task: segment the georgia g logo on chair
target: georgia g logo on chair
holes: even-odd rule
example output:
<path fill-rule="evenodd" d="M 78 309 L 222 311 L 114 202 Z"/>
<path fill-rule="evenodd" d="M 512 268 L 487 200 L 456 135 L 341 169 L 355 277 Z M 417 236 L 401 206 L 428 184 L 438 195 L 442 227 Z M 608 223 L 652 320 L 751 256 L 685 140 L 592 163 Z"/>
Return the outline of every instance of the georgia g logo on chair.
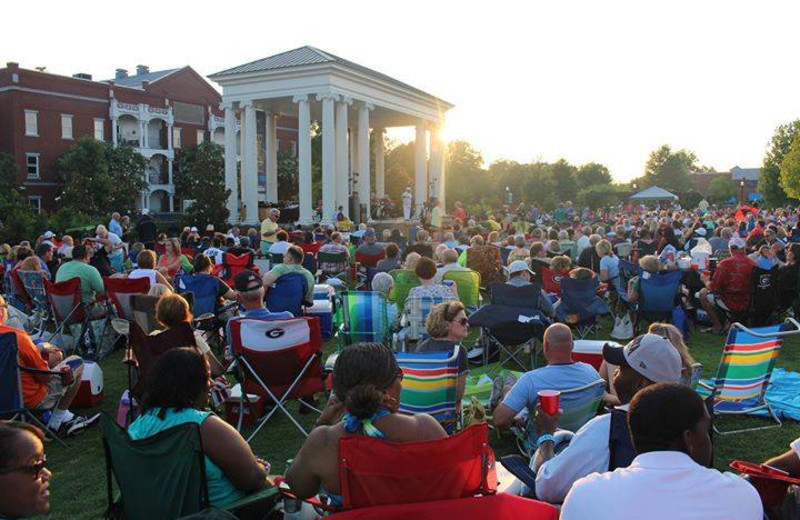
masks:
<path fill-rule="evenodd" d="M 268 338 L 273 339 L 277 339 L 285 335 L 285 330 L 282 328 L 273 328 L 275 329 L 270 329 L 265 332 L 265 336 Z"/>

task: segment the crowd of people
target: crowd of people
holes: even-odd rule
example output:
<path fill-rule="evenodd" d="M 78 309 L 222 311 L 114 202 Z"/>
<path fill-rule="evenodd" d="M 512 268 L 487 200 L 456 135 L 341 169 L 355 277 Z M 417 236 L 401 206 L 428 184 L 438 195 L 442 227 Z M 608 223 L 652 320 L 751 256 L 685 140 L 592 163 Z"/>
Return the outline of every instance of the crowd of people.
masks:
<path fill-rule="evenodd" d="M 235 303 L 220 327 L 225 348 L 216 354 L 198 332 L 194 345 L 182 345 L 163 354 L 148 373 L 137 419 L 127 428 L 131 439 L 145 439 L 178 424 L 195 423 L 201 426 L 211 505 L 224 506 L 266 486 L 269 463 L 257 458 L 238 431 L 208 411 L 207 402 L 213 379 L 224 375 L 233 359 L 229 328 L 236 319 L 293 319 L 292 312 L 272 312 L 264 302 L 281 277 L 298 274 L 305 279 L 304 307 L 313 305 L 315 285 L 322 281 L 340 291 L 356 286 L 385 295 L 390 326 L 418 352 L 444 352 L 459 346 L 457 400 L 463 398 L 471 361 L 469 347 L 471 303 L 465 301 L 453 274 L 477 271 L 484 283 L 499 282 L 518 287 L 539 283 L 541 288 L 530 303 L 551 322 L 541 338 L 546 365 L 516 377 L 507 375 L 495 379 L 490 405 L 495 428 L 527 428 L 536 450 L 529 463 L 536 476 L 535 490 L 523 485 L 523 495 L 563 506 L 561 518 L 635 518 L 646 508 L 652 518 L 762 518 L 762 507 L 757 491 L 744 479 L 711 469 L 711 418 L 702 400 L 690 387 L 692 359 L 681 324 L 655 323 L 622 348 L 605 347 L 601 369 L 573 360 L 573 325 L 560 314 L 560 278 L 597 279 L 601 296 L 624 312 L 638 301 L 642 278 L 665 271 L 685 270 L 678 302 L 692 322 L 707 321 L 710 333 L 722 333 L 734 318 L 751 309 L 756 269 L 775 275 L 775 312 L 793 311 L 798 299 L 800 212 L 791 209 L 763 210 L 749 207 L 684 209 L 675 204 L 654 209 L 630 205 L 598 211 L 580 210 L 567 201 L 550 212 L 525 204 L 469 215 L 460 202 L 449 216 L 437 202 L 427 223 L 380 229 L 362 225 L 296 227 L 280 223 L 280 210 L 270 209 L 260 228 L 216 230 L 213 225 L 168 231 L 146 214 L 135 224 L 116 213 L 89 236 L 73 236 L 46 231 L 34 241 L 1 245 L 5 298 L 0 300 L 0 333 L 15 334 L 21 366 L 39 371 L 20 374 L 26 408 L 52 411 L 45 422 L 54 435 L 76 435 L 96 423 L 98 416 L 83 417 L 69 410 L 83 371 L 83 360 L 58 346 L 33 340 L 28 332 L 33 305 L 13 273 L 36 272 L 54 284 L 80 278 L 81 301 L 94 318 L 107 313 L 104 278 L 148 279 L 151 294 L 159 297 L 155 315 L 163 331 L 194 321 L 190 304 L 181 293 L 184 276 L 213 278 L 219 307 Z M 403 376 L 391 344 L 359 343 L 343 350 L 334 363 L 331 393 L 321 417 L 286 472 L 286 481 L 299 499 L 323 494 L 333 508 L 341 505 L 338 442 L 343 436 L 362 435 L 398 442 L 437 440 L 449 435 L 435 419 L 424 414 L 409 416 L 398 413 Z M 48 511 L 50 474 L 46 468 L 41 429 L 12 421 L 0 423 L 0 489 L 20 489 L 20 493 L 0 493 L 0 518 L 20 518 Z M 566 438 L 558 427 L 561 412 L 544 413 L 538 395 L 541 390 L 565 390 L 590 384 L 603 379 L 603 402 L 611 412 L 601 413 Z M 395 270 L 414 274 L 418 282 L 408 293 L 408 300 L 436 300 L 432 308 L 405 305 L 394 300 Z M 628 460 L 620 465 L 608 447 L 616 411 L 631 440 Z M 768 464 L 800 477 L 797 441 Z M 250 258 L 246 268 L 224 281 L 229 256 Z M 639 276 L 624 279 L 622 261 L 640 266 Z M 408 323 L 424 328 L 420 335 L 403 328 Z M 697 250 L 709 265 L 695 266 Z"/>

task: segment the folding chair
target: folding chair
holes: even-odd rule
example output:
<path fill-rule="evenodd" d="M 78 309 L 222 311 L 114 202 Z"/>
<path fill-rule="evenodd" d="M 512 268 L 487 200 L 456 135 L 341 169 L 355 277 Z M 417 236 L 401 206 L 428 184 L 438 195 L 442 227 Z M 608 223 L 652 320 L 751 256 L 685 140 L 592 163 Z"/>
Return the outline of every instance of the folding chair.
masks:
<path fill-rule="evenodd" d="M 305 269 L 312 273 L 317 273 L 317 264 L 316 253 L 310 252 L 305 252 L 303 262 L 302 264 Z"/>
<path fill-rule="evenodd" d="M 621 300 L 628 303 L 628 296 L 627 291 L 629 283 L 632 278 L 641 274 L 642 270 L 636 263 L 621 259 L 619 259 L 618 269 L 619 267 L 619 275 L 618 295 Z"/>
<path fill-rule="evenodd" d="M 250 441 L 278 410 L 282 411 L 306 437 L 308 433 L 284 406 L 288 401 L 303 398 L 312 398 L 315 394 L 324 390 L 322 359 L 322 340 L 318 318 L 297 318 L 289 320 L 272 320 L 238 319 L 230 324 L 234 355 L 240 366 L 243 398 L 240 402 L 240 418 L 244 416 L 244 407 L 247 394 L 255 394 L 266 400 L 266 405 L 274 405 L 247 440 Z M 299 404 L 320 413 L 322 412 L 301 399 Z"/>
<path fill-rule="evenodd" d="M 61 338 L 65 328 L 78 323 L 84 324 L 88 321 L 85 309 L 81 296 L 81 279 L 76 277 L 63 282 L 53 283 L 46 280 L 45 285 L 46 292 L 55 328 L 50 340 L 58 336 Z M 77 339 L 80 341 L 85 331 L 82 325 L 81 332 L 81 336 Z"/>
<path fill-rule="evenodd" d="M 23 283 L 19 275 L 19 269 L 11 269 L 9 272 L 9 277 L 11 282 L 11 286 L 13 290 L 12 295 L 12 303 L 15 303 L 23 312 L 30 313 L 34 310 L 33 302 L 27 292 Z"/>
<path fill-rule="evenodd" d="M 21 378 L 22 372 L 38 375 L 45 375 L 55 377 L 63 377 L 64 373 L 51 371 L 43 371 L 22 367 L 19 363 L 17 337 L 15 332 L 0 333 L 0 417 L 10 416 L 10 420 L 30 421 L 41 429 L 45 434 L 54 439 L 63 446 L 67 446 L 65 442 L 53 434 L 42 420 L 35 415 L 39 413 L 43 413 L 48 410 L 34 410 L 26 407 L 24 403 Z M 57 402 L 53 409 L 57 407 Z"/>
<path fill-rule="evenodd" d="M 129 390 L 131 395 L 137 399 L 141 398 L 144 382 L 151 367 L 157 358 L 170 349 L 184 347 L 196 347 L 196 342 L 192 328 L 187 322 L 154 335 L 149 335 L 134 321 L 130 326 L 128 349 L 124 361 L 128 366 Z"/>
<path fill-rule="evenodd" d="M 303 306 L 305 302 L 305 297 L 308 287 L 308 282 L 304 275 L 299 273 L 291 273 L 280 276 L 276 281 L 273 286 L 269 287 L 266 294 L 266 306 L 272 312 L 289 311 L 296 317 L 300 317 L 304 315 Z"/>
<path fill-rule="evenodd" d="M 508 260 L 510 256 L 510 252 L 514 249 L 510 247 L 502 247 L 504 248 L 500 248 L 501 258 L 501 264 L 504 266 L 508 265 Z"/>
<path fill-rule="evenodd" d="M 108 512 L 107 517 L 122 517 L 128 520 L 170 520 L 206 510 L 210 507 L 206 469 L 206 458 L 203 448 L 199 425 L 193 423 L 181 424 L 144 439 L 134 440 L 104 412 L 101 416 L 101 427 L 106 466 Z M 275 487 L 269 487 L 224 507 L 224 511 L 233 511 L 266 500 L 277 500 L 280 491 Z M 119 489 L 119 498 L 115 501 L 113 487 L 115 480 Z"/>
<path fill-rule="evenodd" d="M 480 293 L 481 281 L 480 273 L 471 270 L 467 271 L 452 270 L 445 273 L 442 279 L 445 281 L 451 280 L 455 283 L 459 298 L 466 308 L 470 310 L 475 310 L 480 307 L 481 303 Z"/>
<path fill-rule="evenodd" d="M 45 288 L 46 274 L 42 271 L 29 271 L 17 270 L 16 273 L 23 285 L 32 305 L 31 323 L 33 327 L 33 331 L 41 337 L 44 333 L 47 326 L 50 320 L 50 308 L 47 297 Z"/>
<path fill-rule="evenodd" d="M 562 274 L 554 272 L 550 267 L 542 266 L 541 269 L 541 278 L 543 289 L 549 294 L 554 295 L 560 298 L 561 292 L 561 280 L 564 276 Z"/>
<path fill-rule="evenodd" d="M 503 281 L 503 274 L 500 248 L 493 246 L 473 246 L 467 249 L 466 258 L 466 267 L 478 272 L 485 287 L 489 284 L 498 281 Z"/>
<path fill-rule="evenodd" d="M 104 277 L 103 279 L 106 292 L 113 309 L 118 317 L 126 320 L 133 321 L 133 311 L 131 303 L 131 299 L 134 294 L 147 294 L 150 287 L 149 278 L 144 278 L 132 279 Z"/>
<path fill-rule="evenodd" d="M 365 436 L 344 436 L 339 439 L 339 476 L 344 510 L 382 505 L 421 502 L 428 502 L 495 494 L 497 487 L 494 455 L 489 444 L 488 425 L 482 424 L 473 426 L 447 438 L 432 441 L 401 443 L 390 443 L 383 440 Z"/>
<path fill-rule="evenodd" d="M 284 255 L 281 253 L 269 253 L 269 259 L 271 267 L 283 263 L 283 259 Z"/>
<path fill-rule="evenodd" d="M 617 256 L 621 259 L 629 259 L 632 253 L 633 249 L 633 244 L 628 241 L 623 241 L 625 242 L 620 242 L 613 246 L 613 248 L 616 252 Z"/>
<path fill-rule="evenodd" d="M 655 274 L 641 271 L 638 290 L 639 298 L 638 304 L 633 308 L 633 318 L 634 334 L 638 331 L 643 319 L 648 320 L 659 320 L 670 322 L 672 317 L 672 313 L 675 307 L 679 289 L 683 274 L 681 271 L 672 271 Z"/>
<path fill-rule="evenodd" d="M 582 280 L 566 277 L 561 280 L 562 295 L 561 303 L 556 309 L 556 314 L 558 321 L 568 324 L 577 335 L 580 340 L 593 333 L 596 337 L 597 329 L 596 317 L 611 313 L 609 306 L 597 295 L 597 289 L 599 285 L 598 277 Z"/>
<path fill-rule="evenodd" d="M 159 329 L 160 327 L 156 318 L 156 306 L 159 300 L 159 296 L 154 296 L 135 294 L 131 296 L 131 304 L 133 315 L 133 321 L 147 334 Z"/>
<path fill-rule="evenodd" d="M 202 331 L 206 340 L 220 344 L 224 338 L 224 326 L 226 313 L 238 307 L 238 302 L 232 302 L 222 306 L 219 305 L 218 286 L 218 279 L 212 275 L 200 273 L 200 274 L 183 275 L 176 277 L 175 284 L 176 290 L 190 301 L 192 310 L 195 328 Z"/>
<path fill-rule="evenodd" d="M 374 255 L 368 255 L 364 253 L 359 253 L 357 250 L 354 256 L 355 256 L 355 261 L 359 264 L 364 267 L 376 267 L 379 261 L 386 258 L 386 254 L 385 249 L 379 253 Z"/>
<path fill-rule="evenodd" d="M 339 339 L 339 350 L 356 343 L 365 342 L 385 343 L 388 338 L 390 325 L 388 322 L 387 303 L 383 295 L 378 292 L 371 292 L 346 291 L 341 294 L 343 321 L 338 331 Z"/>
<path fill-rule="evenodd" d="M 330 278 L 336 278 L 340 280 L 347 286 L 349 286 L 350 278 L 350 272 L 348 264 L 348 254 L 344 252 L 338 253 L 334 253 L 319 251 L 316 256 L 316 260 L 318 268 L 317 275 L 318 282 L 321 283 Z M 338 266 L 335 269 L 331 266 Z"/>
<path fill-rule="evenodd" d="M 713 411 L 715 415 L 740 415 L 765 410 L 777 424 L 761 427 L 749 428 L 722 432 L 715 423 L 714 430 L 722 435 L 779 427 L 783 425 L 765 397 L 772 371 L 777 360 L 784 338 L 800 334 L 800 323 L 791 318 L 779 325 L 749 329 L 737 322 L 731 326 L 713 385 L 700 380 L 698 391 L 704 396 L 709 394 L 713 402 Z"/>
<path fill-rule="evenodd" d="M 750 301 L 749 325 L 754 326 L 763 326 L 769 324 L 779 305 L 779 268 L 776 264 L 772 269 L 767 270 L 759 267 L 754 267 L 751 274 L 751 279 L 752 289 Z"/>
<path fill-rule="evenodd" d="M 396 354 L 398 364 L 403 372 L 402 389 L 399 409 L 400 413 L 415 414 L 425 413 L 434 417 L 450 435 L 462 426 L 459 412 L 460 404 L 457 400 L 458 363 L 461 346 L 456 346 L 451 352 L 402 352 Z"/>
<path fill-rule="evenodd" d="M 571 258 L 573 262 L 577 260 L 577 243 L 572 240 L 562 240 L 559 241 L 563 254 Z"/>
<path fill-rule="evenodd" d="M 233 285 L 233 282 L 236 275 L 247 269 L 251 269 L 254 263 L 254 257 L 252 252 L 239 255 L 234 255 L 230 253 L 225 253 L 223 256 L 223 266 L 221 278 L 229 285 Z"/>
<path fill-rule="evenodd" d="M 389 272 L 394 281 L 394 285 L 390 294 L 390 299 L 396 303 L 398 312 L 402 312 L 409 293 L 412 288 L 420 285 L 420 281 L 414 271 L 402 269 L 396 269 Z"/>
<path fill-rule="evenodd" d="M 507 362 L 513 362 L 525 371 L 535 367 L 535 347 L 532 343 L 537 339 L 541 340 L 545 329 L 550 323 L 549 318 L 537 307 L 541 296 L 541 284 L 535 283 L 519 287 L 501 282 L 496 282 L 489 285 L 491 303 L 480 308 L 469 316 L 470 325 L 481 327 L 481 335 L 479 340 L 481 344 L 484 364 L 488 363 L 490 352 L 504 353 L 507 358 L 500 363 L 499 369 L 503 368 Z M 530 363 L 526 364 L 522 357 L 524 350 L 529 349 Z"/>
<path fill-rule="evenodd" d="M 419 342 L 427 337 L 427 330 L 426 325 L 427 317 L 433 307 L 448 300 L 440 298 L 422 297 L 409 297 L 406 301 L 405 313 L 401 322 L 405 322 L 404 326 L 398 334 L 398 338 L 400 342 L 402 351 L 406 351 L 408 347 L 408 342 Z"/>

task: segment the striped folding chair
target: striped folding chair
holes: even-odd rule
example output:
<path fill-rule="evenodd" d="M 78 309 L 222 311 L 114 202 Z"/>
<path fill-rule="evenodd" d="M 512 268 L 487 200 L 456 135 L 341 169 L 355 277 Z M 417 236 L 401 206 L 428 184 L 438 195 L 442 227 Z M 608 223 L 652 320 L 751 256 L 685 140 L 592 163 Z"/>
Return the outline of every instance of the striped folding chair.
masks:
<path fill-rule="evenodd" d="M 765 397 L 770 378 L 783 342 L 783 338 L 800 333 L 800 323 L 791 318 L 782 324 L 772 326 L 749 329 L 737 322 L 731 326 L 716 376 L 711 385 L 703 381 L 699 382 L 698 391 L 702 396 L 710 395 L 713 403 L 713 411 L 715 415 L 740 415 L 765 410 L 777 424 L 722 432 L 715 423 L 714 430 L 720 434 L 729 434 L 778 427 L 782 424 Z"/>
<path fill-rule="evenodd" d="M 26 292 L 29 296 L 33 305 L 33 312 L 31 316 L 31 321 L 33 328 L 32 333 L 34 332 L 41 337 L 44 333 L 50 320 L 51 322 L 50 308 L 45 289 L 46 274 L 42 271 L 29 271 L 17 270 L 17 273 L 23 285 Z"/>
<path fill-rule="evenodd" d="M 456 346 L 453 351 L 413 353 L 405 352 L 396 354 L 397 361 L 403 373 L 402 389 L 399 412 L 413 414 L 426 413 L 434 417 L 445 429 L 448 433 L 453 433 L 460 425 L 457 400 L 458 360 L 460 347 Z"/>
<path fill-rule="evenodd" d="M 378 292 L 361 291 L 348 291 L 341 294 L 343 315 L 343 322 L 339 328 L 340 349 L 355 343 L 365 342 L 386 343 L 389 327 L 387 309 L 387 303 L 382 294 Z"/>
<path fill-rule="evenodd" d="M 436 297 L 413 297 L 406 300 L 406 325 L 400 332 L 399 337 L 403 351 L 407 350 L 408 341 L 419 342 L 427 337 L 427 329 L 426 325 L 427 317 L 433 307 L 448 300 Z"/>
<path fill-rule="evenodd" d="M 480 299 L 481 276 L 477 271 L 472 270 L 466 271 L 452 270 L 445 273 L 442 279 L 445 281 L 452 280 L 456 285 L 460 301 L 470 310 L 477 310 L 480 306 Z"/>

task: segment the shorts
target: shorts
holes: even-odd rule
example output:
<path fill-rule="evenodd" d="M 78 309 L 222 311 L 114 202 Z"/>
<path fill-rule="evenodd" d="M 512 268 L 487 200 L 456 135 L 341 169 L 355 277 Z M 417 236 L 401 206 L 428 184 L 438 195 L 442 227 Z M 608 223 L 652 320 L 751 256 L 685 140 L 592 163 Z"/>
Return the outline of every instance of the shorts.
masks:
<path fill-rule="evenodd" d="M 272 243 L 264 239 L 263 238 L 260 242 L 260 249 L 262 253 L 262 254 L 266 255 L 269 253 Z"/>
<path fill-rule="evenodd" d="M 720 296 L 710 292 L 707 295 L 707 300 L 708 302 L 724 311 L 728 311 L 729 309 L 725 304 Z"/>
<path fill-rule="evenodd" d="M 37 409 L 49 410 L 57 406 L 61 399 L 72 389 L 81 382 L 77 377 L 73 377 L 73 383 L 68 385 L 64 385 L 60 376 L 54 375 L 48 377 L 46 395 L 35 407 Z M 62 367 L 69 366 L 73 372 L 73 376 L 79 367 L 83 366 L 83 360 L 77 356 L 70 356 L 50 370 L 55 371 L 60 371 Z"/>

